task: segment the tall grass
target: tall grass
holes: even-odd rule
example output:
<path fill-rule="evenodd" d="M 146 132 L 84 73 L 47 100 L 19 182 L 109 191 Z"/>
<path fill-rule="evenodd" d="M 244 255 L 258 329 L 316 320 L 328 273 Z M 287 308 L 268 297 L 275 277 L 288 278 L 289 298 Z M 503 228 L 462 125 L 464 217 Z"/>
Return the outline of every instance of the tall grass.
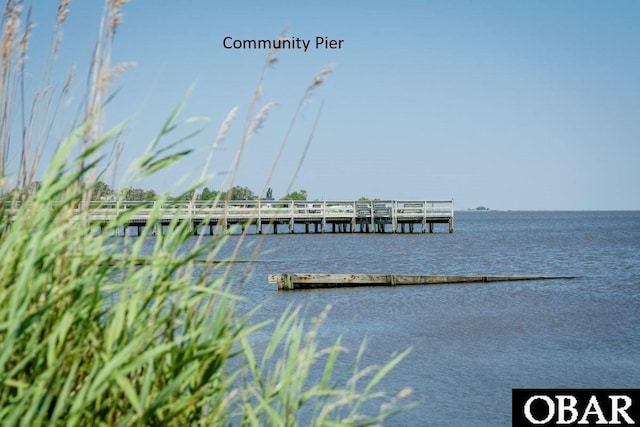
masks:
<path fill-rule="evenodd" d="M 107 0 L 91 74 L 85 118 L 66 138 L 54 142 L 58 148 L 43 172 L 38 187 L 33 186 L 43 145 L 49 137 L 46 123 L 58 114 L 56 109 L 43 108 L 27 114 L 34 119 L 18 121 L 21 137 L 19 177 L 11 176 L 8 159 L 15 121 L 14 112 L 25 108 L 24 100 L 14 96 L 24 79 L 24 71 L 14 74 L 30 23 L 20 31 L 21 3 L 9 0 L 3 16 L 0 155 L 3 201 L 0 208 L 0 422 L 4 425 L 245 425 L 257 426 L 334 425 L 379 425 L 400 409 L 408 390 L 393 396 L 377 390 L 381 380 L 406 354 L 398 354 L 382 367 L 361 367 L 364 345 L 351 359 L 354 374 L 343 382 L 333 376 L 336 366 L 347 356 L 340 339 L 327 345 L 317 338 L 326 311 L 308 324 L 294 307 L 272 322 L 258 323 L 236 311 L 238 297 L 226 262 L 201 264 L 216 257 L 228 237 L 200 238 L 194 246 L 190 223 L 174 220 L 164 236 L 150 237 L 151 230 L 161 222 L 158 203 L 142 236 L 129 242 L 127 256 L 121 256 L 121 241 L 108 236 L 127 225 L 136 209 L 127 210 L 108 222 L 102 234 L 96 235 L 87 203 L 94 182 L 114 160 L 104 156 L 122 128 L 102 131 L 108 81 L 119 68 L 109 65 L 111 44 L 123 1 Z M 163 144 L 166 139 L 174 137 L 181 112 L 181 104 L 170 115 L 144 155 L 133 164 L 134 178 L 158 173 L 190 154 L 178 144 Z M 68 1 L 60 1 L 52 50 L 59 48 L 59 27 L 69 11 Z M 265 109 L 248 116 L 244 139 L 264 119 Z M 255 333 L 268 326 L 274 331 L 265 348 L 255 346 Z M 149 239 L 156 239 L 148 263 L 137 264 Z M 224 134 L 235 111 L 225 121 L 215 144 Z M 63 97 L 68 89 L 68 81 L 58 96 Z M 189 189 L 197 189 L 205 175 Z"/>

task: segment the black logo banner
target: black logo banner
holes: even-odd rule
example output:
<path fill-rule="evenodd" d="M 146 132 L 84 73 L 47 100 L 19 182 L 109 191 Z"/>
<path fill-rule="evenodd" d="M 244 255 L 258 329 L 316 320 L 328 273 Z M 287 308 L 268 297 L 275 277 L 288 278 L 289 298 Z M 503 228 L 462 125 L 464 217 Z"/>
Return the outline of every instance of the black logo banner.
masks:
<path fill-rule="evenodd" d="M 640 389 L 512 389 L 512 423 L 513 427 L 549 426 L 640 426 Z"/>

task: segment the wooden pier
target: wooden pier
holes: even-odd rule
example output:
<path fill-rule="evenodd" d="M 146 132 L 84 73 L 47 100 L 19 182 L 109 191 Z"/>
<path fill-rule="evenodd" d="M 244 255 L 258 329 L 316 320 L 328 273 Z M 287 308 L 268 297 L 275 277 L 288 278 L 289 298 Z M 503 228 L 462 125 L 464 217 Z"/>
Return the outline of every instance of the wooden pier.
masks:
<path fill-rule="evenodd" d="M 117 206 L 102 202 L 89 204 L 89 219 L 102 229 L 109 220 L 129 212 L 128 224 L 123 233 L 130 233 L 129 227 L 137 228 L 137 235 L 140 235 L 154 213 L 159 218 L 152 234 L 162 234 L 173 221 L 188 221 L 195 235 L 207 232 L 211 235 L 224 233 L 233 227 L 251 233 L 259 234 L 268 233 L 276 234 L 280 232 L 291 233 L 432 233 L 439 223 L 451 234 L 454 229 L 453 200 L 416 201 L 290 201 L 251 200 L 247 201 L 206 201 L 158 204 L 153 202 L 123 202 Z"/>
<path fill-rule="evenodd" d="M 574 277 L 564 276 L 471 276 L 449 275 L 395 275 L 373 274 L 274 274 L 268 276 L 269 282 L 277 285 L 279 290 L 294 290 L 327 288 L 373 286 L 427 285 L 452 284 L 522 281 L 560 279 L 569 279 Z"/>

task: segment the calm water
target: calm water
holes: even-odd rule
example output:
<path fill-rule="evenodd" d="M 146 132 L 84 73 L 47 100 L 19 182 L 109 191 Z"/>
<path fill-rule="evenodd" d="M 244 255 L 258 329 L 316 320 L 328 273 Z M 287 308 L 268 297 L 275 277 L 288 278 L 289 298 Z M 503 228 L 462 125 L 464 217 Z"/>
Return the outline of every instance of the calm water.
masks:
<path fill-rule="evenodd" d="M 341 334 L 347 347 L 353 350 L 344 360 L 344 372 L 362 340 L 367 339 L 366 365 L 384 362 L 394 353 L 412 347 L 412 351 L 381 386 L 394 393 L 410 385 L 417 407 L 392 419 L 387 425 L 410 426 L 511 426 L 511 388 L 590 388 L 640 388 L 640 212 L 456 212 L 455 232 L 411 235 L 353 234 L 250 236 L 246 242 L 251 249 L 259 242 L 264 252 L 253 266 L 252 278 L 240 291 L 248 298 L 247 308 L 262 303 L 257 318 L 278 316 L 288 305 L 303 305 L 305 316 L 314 317 L 330 303 L 333 309 L 321 333 L 328 343 Z M 506 275 L 573 275 L 576 279 L 562 280 L 462 285 L 350 288 L 279 293 L 267 280 L 267 274 L 280 272 Z"/>

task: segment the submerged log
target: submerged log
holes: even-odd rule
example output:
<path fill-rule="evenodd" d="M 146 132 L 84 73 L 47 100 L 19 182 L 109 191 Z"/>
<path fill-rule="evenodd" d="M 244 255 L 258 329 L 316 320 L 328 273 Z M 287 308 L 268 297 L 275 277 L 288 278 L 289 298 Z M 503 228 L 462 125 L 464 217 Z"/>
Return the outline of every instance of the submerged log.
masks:
<path fill-rule="evenodd" d="M 277 285 L 279 290 L 288 290 L 343 287 L 374 286 L 420 285 L 475 283 L 534 280 L 569 279 L 575 277 L 569 276 L 471 276 L 449 275 L 394 275 L 372 274 L 273 274 L 268 276 L 269 282 Z"/>

